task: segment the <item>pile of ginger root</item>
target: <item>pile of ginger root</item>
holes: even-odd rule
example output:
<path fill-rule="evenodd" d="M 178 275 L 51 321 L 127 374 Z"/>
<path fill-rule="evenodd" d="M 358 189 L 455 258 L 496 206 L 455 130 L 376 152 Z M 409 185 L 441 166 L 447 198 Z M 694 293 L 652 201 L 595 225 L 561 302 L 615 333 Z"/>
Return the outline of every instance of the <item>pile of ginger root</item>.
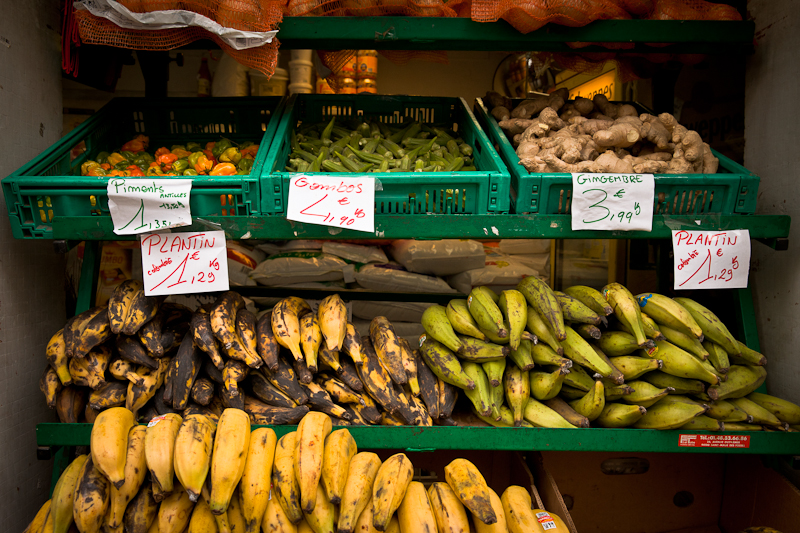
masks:
<path fill-rule="evenodd" d="M 673 115 L 664 113 L 658 115 L 640 114 L 632 105 L 611 103 L 602 93 L 590 99 L 580 97 L 570 100 L 568 89 L 558 89 L 549 95 L 526 99 L 512 109 L 511 100 L 494 92 L 488 92 L 484 100 L 490 111 L 511 140 L 522 165 L 531 173 L 647 173 L 660 174 L 717 173 L 719 161 L 698 133 L 679 124 Z"/>

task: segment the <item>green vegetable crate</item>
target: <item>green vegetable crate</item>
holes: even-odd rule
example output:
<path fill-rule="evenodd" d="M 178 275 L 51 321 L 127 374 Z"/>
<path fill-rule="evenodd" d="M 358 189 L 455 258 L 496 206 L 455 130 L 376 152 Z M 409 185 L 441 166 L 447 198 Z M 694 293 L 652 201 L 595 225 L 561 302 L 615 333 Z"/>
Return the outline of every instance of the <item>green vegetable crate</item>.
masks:
<path fill-rule="evenodd" d="M 367 174 L 380 181 L 375 190 L 375 213 L 412 215 L 432 213 L 441 214 L 505 214 L 509 212 L 509 195 L 510 177 L 502 161 L 463 99 L 451 97 L 392 96 L 360 94 L 356 95 L 296 95 L 287 100 L 269 155 L 263 169 L 262 212 L 280 214 L 286 212 L 290 179 L 300 173 L 285 171 L 291 149 L 291 135 L 299 123 L 310 124 L 329 120 L 334 116 L 351 117 L 356 116 L 365 120 L 373 119 L 388 124 L 401 124 L 407 120 L 415 120 L 428 124 L 448 125 L 472 148 L 476 171 L 432 172 L 415 171 Z M 321 174 L 332 176 L 353 177 L 351 173 L 326 172 Z"/>
<path fill-rule="evenodd" d="M 759 177 L 730 159 L 714 151 L 714 155 L 719 159 L 719 171 L 715 174 L 655 174 L 654 214 L 671 215 L 715 214 L 754 214 L 756 206 Z M 482 100 L 477 98 L 474 108 L 476 116 L 508 168 L 511 176 L 511 195 L 512 209 L 514 213 L 570 214 L 572 179 L 569 173 L 531 173 L 519 163 L 519 158 L 509 140 Z"/>
<path fill-rule="evenodd" d="M 103 151 L 112 152 L 139 134 L 147 135 L 150 140 L 148 151 L 153 152 L 159 147 L 190 142 L 204 143 L 227 138 L 235 142 L 251 141 L 260 145 L 250 175 L 218 176 L 198 176 L 193 178 L 190 204 L 192 216 L 247 216 L 260 214 L 260 189 L 259 176 L 277 125 L 283 101 L 281 97 L 241 98 L 168 98 L 164 99 L 116 98 L 59 141 L 2 181 L 2 185 L 14 238 L 43 239 L 53 238 L 53 220 L 58 217 L 108 217 L 107 177 L 80 176 L 80 165 Z"/>

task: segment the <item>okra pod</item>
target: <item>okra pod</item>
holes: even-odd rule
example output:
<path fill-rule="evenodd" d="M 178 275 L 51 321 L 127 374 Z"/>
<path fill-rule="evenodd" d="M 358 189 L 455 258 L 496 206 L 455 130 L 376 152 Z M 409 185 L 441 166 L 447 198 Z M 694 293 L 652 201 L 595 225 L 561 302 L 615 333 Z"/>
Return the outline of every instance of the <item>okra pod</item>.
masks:
<path fill-rule="evenodd" d="M 352 150 L 358 158 L 366 162 L 375 164 L 379 165 L 385 161 L 386 159 L 380 155 L 367 153 L 367 152 L 359 150 Z"/>
<path fill-rule="evenodd" d="M 461 169 L 464 165 L 464 158 L 462 157 L 458 157 L 454 159 L 454 161 L 444 170 L 449 171 L 457 171 Z"/>
<path fill-rule="evenodd" d="M 460 153 L 458 145 L 454 140 L 449 140 L 446 144 L 447 149 L 451 154 L 455 156 L 460 155 Z"/>
<path fill-rule="evenodd" d="M 350 171 L 342 165 L 338 164 L 331 160 L 324 160 L 321 165 L 323 168 L 329 172 L 340 172 L 345 173 Z"/>
<path fill-rule="evenodd" d="M 359 141 L 362 139 L 363 135 L 359 132 L 354 132 L 351 137 L 350 140 L 349 145 L 354 151 L 359 149 Z"/>
<path fill-rule="evenodd" d="M 368 140 L 363 149 L 364 152 L 371 154 L 375 153 L 376 149 L 380 142 L 380 138 L 373 138 Z"/>
<path fill-rule="evenodd" d="M 382 145 L 390 151 L 391 151 L 394 156 L 398 158 L 402 158 L 407 152 L 401 148 L 394 142 L 389 139 L 382 140 Z"/>
<path fill-rule="evenodd" d="M 380 163 L 378 170 L 377 168 L 376 172 L 387 172 L 389 168 L 389 161 L 385 159 Z"/>
<path fill-rule="evenodd" d="M 350 136 L 344 137 L 338 140 L 330 145 L 330 152 L 340 151 L 344 149 L 344 147 L 348 145 L 350 140 Z"/>
<path fill-rule="evenodd" d="M 347 157 L 343 155 L 337 151 L 334 151 L 336 157 L 340 160 L 341 164 L 351 172 L 357 172 L 361 165 L 359 165 Z"/>
<path fill-rule="evenodd" d="M 324 144 L 329 145 L 331 143 L 330 139 L 332 131 L 334 127 L 336 117 L 334 116 L 326 126 L 323 130 L 320 137 Z"/>

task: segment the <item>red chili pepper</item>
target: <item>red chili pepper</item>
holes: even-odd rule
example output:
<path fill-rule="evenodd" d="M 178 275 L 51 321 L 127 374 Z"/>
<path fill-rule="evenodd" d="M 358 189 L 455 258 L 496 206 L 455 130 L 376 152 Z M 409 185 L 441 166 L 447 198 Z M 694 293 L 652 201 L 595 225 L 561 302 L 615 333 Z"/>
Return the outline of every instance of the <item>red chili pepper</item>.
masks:
<path fill-rule="evenodd" d="M 157 158 L 161 155 L 170 153 L 170 151 L 169 149 L 165 147 L 160 147 L 162 148 L 157 149 L 155 153 L 155 157 Z"/>

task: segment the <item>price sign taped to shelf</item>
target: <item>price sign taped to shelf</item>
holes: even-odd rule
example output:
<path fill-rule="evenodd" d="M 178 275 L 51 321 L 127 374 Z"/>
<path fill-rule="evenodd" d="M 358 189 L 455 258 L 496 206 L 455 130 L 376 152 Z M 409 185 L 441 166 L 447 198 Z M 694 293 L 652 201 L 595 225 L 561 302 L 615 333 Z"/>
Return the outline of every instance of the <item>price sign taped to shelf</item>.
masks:
<path fill-rule="evenodd" d="M 286 219 L 291 220 L 374 233 L 374 213 L 375 179 L 371 177 L 348 177 L 309 175 L 297 175 L 290 180 Z"/>
<path fill-rule="evenodd" d="M 151 233 L 140 236 L 143 278 L 146 295 L 150 296 L 224 291 L 229 290 L 229 283 L 225 235 L 223 231 L 172 233 Z"/>
<path fill-rule="evenodd" d="M 749 230 L 709 231 L 673 230 L 672 235 L 674 262 L 674 286 L 675 290 L 726 288 L 747 288 L 748 279 L 751 250 Z"/>
<path fill-rule="evenodd" d="M 679 447 L 719 448 L 750 448 L 750 435 L 717 435 L 695 434 L 679 434 Z"/>
<path fill-rule="evenodd" d="M 113 231 L 118 235 L 131 235 L 190 225 L 191 217 L 189 201 L 192 183 L 191 179 L 169 179 L 121 178 L 110 178 L 107 185 L 108 204 L 113 223 Z"/>
<path fill-rule="evenodd" d="M 654 176 L 650 174 L 622 174 L 572 173 L 573 192 L 571 202 L 571 230 L 651 231 L 654 200 Z"/>

